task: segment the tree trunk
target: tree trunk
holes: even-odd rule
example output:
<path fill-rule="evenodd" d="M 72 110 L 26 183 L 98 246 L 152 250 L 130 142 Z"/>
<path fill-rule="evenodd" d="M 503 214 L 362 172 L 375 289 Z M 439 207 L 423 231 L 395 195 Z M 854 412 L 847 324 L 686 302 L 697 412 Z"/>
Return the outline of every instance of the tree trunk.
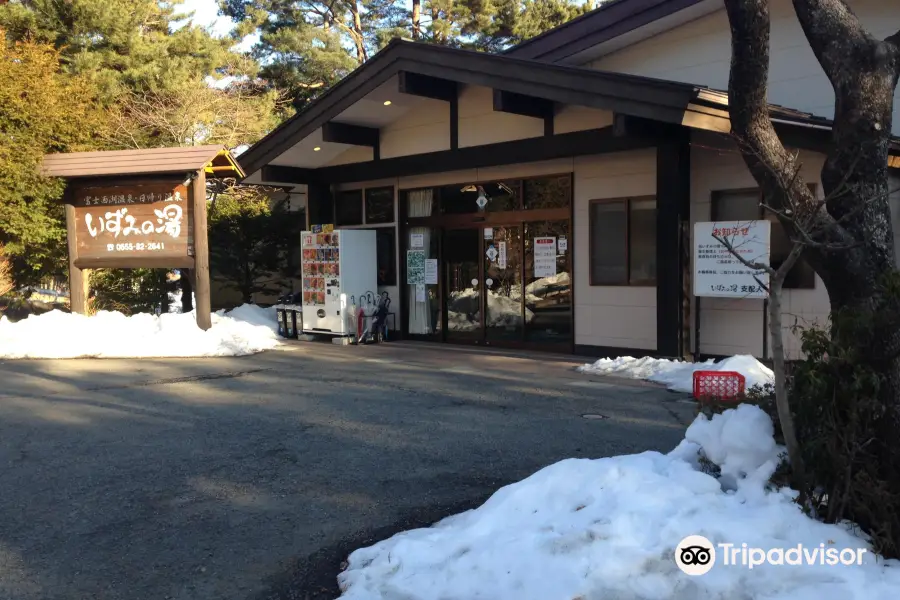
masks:
<path fill-rule="evenodd" d="M 412 20 L 411 27 L 412 39 L 418 41 L 421 36 L 421 0 L 412 0 Z"/>
<path fill-rule="evenodd" d="M 788 397 L 786 378 L 785 352 L 783 340 L 782 311 L 781 307 L 784 277 L 789 269 L 780 269 L 780 276 L 770 277 L 768 308 L 769 333 L 772 343 L 772 351 L 776 405 L 778 417 L 797 487 L 803 492 L 805 488 L 805 470 Z"/>
<path fill-rule="evenodd" d="M 836 100 L 832 144 L 821 173 L 825 202 L 817 202 L 798 173 L 800 167 L 794 156 L 784 148 L 769 117 L 767 99 L 770 18 L 768 0 L 724 0 L 733 37 L 729 103 L 732 128 L 748 167 L 771 205 L 780 208 L 790 203 L 799 213 L 781 221 L 795 239 L 809 233 L 803 256 L 822 279 L 829 294 L 833 320 L 832 335 L 840 344 L 857 349 L 865 364 L 883 375 L 880 398 L 887 413 L 875 435 L 886 466 L 900 454 L 900 299 L 888 284 L 896 274 L 893 233 L 889 208 L 887 159 L 892 125 L 893 98 L 900 71 L 900 33 L 881 41 L 868 34 L 842 0 L 793 0 L 793 5 L 807 39 L 834 88 Z M 878 326 L 847 327 L 834 317 L 849 311 Z"/>
<path fill-rule="evenodd" d="M 365 47 L 365 42 L 361 20 L 360 9 L 358 1 L 354 0 L 350 2 L 350 7 L 353 23 L 353 38 L 356 50 L 357 61 L 361 64 L 367 60 L 367 51 Z"/>

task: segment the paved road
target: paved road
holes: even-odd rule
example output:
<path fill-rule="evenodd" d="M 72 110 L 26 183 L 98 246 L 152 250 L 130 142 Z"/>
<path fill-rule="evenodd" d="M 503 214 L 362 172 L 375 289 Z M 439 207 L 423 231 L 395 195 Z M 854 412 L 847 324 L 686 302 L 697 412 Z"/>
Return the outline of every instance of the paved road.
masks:
<path fill-rule="evenodd" d="M 568 456 L 596 457 L 675 446 L 694 410 L 671 394 L 648 385 L 577 375 L 570 359 L 512 355 L 428 345 L 404 344 L 343 348 L 327 344 L 296 344 L 254 357 L 200 360 L 0 361 L 0 598 L 19 600 L 95 599 L 100 600 L 249 600 L 335 598 L 335 575 L 347 551 L 408 527 L 421 526 L 481 503 L 493 490 Z M 586 412 L 604 415 L 606 419 L 584 420 Z"/>

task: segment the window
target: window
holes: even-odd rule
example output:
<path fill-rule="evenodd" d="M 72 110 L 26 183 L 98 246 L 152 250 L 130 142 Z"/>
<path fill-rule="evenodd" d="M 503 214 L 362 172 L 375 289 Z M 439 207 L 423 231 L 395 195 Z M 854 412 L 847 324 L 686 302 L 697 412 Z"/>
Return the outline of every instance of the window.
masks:
<path fill-rule="evenodd" d="M 363 222 L 363 213 L 362 190 L 341 191 L 336 196 L 335 219 L 335 226 L 344 226 L 361 225 Z"/>
<path fill-rule="evenodd" d="M 565 176 L 529 179 L 524 180 L 523 185 L 524 206 L 525 210 L 549 208 L 567 208 L 570 204 L 572 180 L 570 174 Z"/>
<path fill-rule="evenodd" d="M 396 261 L 395 252 L 396 244 L 394 227 L 384 227 L 375 229 L 376 235 L 377 271 L 378 269 L 377 284 L 380 286 L 389 286 L 396 285 Z"/>
<path fill-rule="evenodd" d="M 394 223 L 394 187 L 383 187 L 377 188 L 366 189 L 365 194 L 365 224 L 371 224 Z"/>
<path fill-rule="evenodd" d="M 590 205 L 590 285 L 656 285 L 656 200 L 652 197 L 592 201 Z"/>
<path fill-rule="evenodd" d="M 745 190 L 741 191 L 725 191 L 713 193 L 710 217 L 715 221 L 744 221 L 764 219 L 771 221 L 770 265 L 777 269 L 790 254 L 792 243 L 786 230 L 776 216 L 763 208 L 761 193 L 757 190 Z M 787 274 L 784 284 L 784 289 L 815 289 L 815 274 L 811 266 L 801 258 Z"/>

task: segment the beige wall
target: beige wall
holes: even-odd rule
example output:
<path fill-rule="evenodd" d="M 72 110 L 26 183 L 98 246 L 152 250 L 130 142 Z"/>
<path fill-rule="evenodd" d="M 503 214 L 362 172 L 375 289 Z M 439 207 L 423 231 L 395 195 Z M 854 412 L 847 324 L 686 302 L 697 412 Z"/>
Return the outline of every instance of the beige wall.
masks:
<path fill-rule="evenodd" d="M 702 298 L 700 309 L 700 353 L 729 355 L 740 354 L 752 354 L 759 357 L 763 355 L 764 322 L 763 317 L 763 300 L 741 299 Z M 709 136 L 695 136 L 691 159 L 692 163 L 691 184 L 692 192 L 691 223 L 710 220 L 711 196 L 716 191 L 748 189 L 758 187 L 735 147 L 728 142 L 720 142 Z M 783 300 L 785 348 L 789 358 L 798 358 L 800 354 L 800 342 L 790 329 L 794 324 L 807 325 L 827 323 L 829 309 L 829 299 L 823 283 L 817 276 L 814 289 L 792 289 L 784 291 Z M 810 184 L 816 184 L 818 193 L 822 194 L 819 174 L 824 160 L 824 155 L 803 151 L 800 155 L 802 166 L 801 176 Z"/>
<path fill-rule="evenodd" d="M 415 107 L 391 124 L 382 128 L 380 133 L 381 149 L 381 159 L 446 150 L 450 149 L 450 125 L 449 106 L 447 102 L 423 98 Z"/>
<path fill-rule="evenodd" d="M 606 127 L 613 125 L 613 113 L 610 111 L 606 111 L 580 106 L 567 105 L 558 109 L 555 115 L 554 122 L 554 134 L 560 134 Z"/>
<path fill-rule="evenodd" d="M 493 111 L 493 89 L 486 87 L 469 85 L 462 88 L 459 97 L 459 147 L 469 147 L 542 136 L 544 132 L 544 120 L 509 113 Z"/>
<path fill-rule="evenodd" d="M 477 86 L 466 86 L 461 91 L 459 101 L 459 147 L 469 147 L 544 136 L 544 122 L 540 119 L 493 111 L 492 88 Z M 450 149 L 449 108 L 446 102 L 424 99 L 421 103 L 395 122 L 381 129 L 381 157 L 388 158 Z M 559 107 L 554 119 L 554 132 L 559 134 L 611 126 L 613 121 L 612 112 L 577 106 L 568 106 Z M 326 165 L 335 166 L 373 160 L 373 150 L 366 147 L 350 147 Z"/>
<path fill-rule="evenodd" d="M 727 91 L 730 65 L 730 28 L 723 9 L 672 30 L 662 33 L 591 62 L 593 68 L 692 83 Z M 771 0 L 771 68 L 769 86 L 770 102 L 832 118 L 834 109 L 834 94 L 830 84 L 808 44 L 789 0 Z M 900 2 L 884 0 L 846 0 L 868 31 L 882 39 L 900 30 Z M 900 134 L 900 95 L 895 99 L 894 132 Z"/>
<path fill-rule="evenodd" d="M 657 349 L 656 328 L 656 288 L 623 286 L 613 287 L 590 286 L 589 277 L 589 204 L 591 200 L 656 194 L 656 151 L 652 149 L 615 154 L 579 157 L 574 160 L 574 175 L 575 313 L 576 344 L 585 345 L 620 347 L 653 350 Z"/>

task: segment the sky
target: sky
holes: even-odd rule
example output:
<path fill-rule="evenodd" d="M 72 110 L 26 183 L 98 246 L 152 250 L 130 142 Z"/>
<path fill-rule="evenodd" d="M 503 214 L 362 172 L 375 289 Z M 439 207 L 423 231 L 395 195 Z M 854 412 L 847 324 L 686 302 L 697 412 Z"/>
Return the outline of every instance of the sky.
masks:
<path fill-rule="evenodd" d="M 229 18 L 218 15 L 218 5 L 217 0 L 185 0 L 178 12 L 182 12 L 195 11 L 194 22 L 199 25 L 208 26 L 212 26 L 214 31 L 217 35 L 224 36 L 232 29 L 232 23 Z"/>

